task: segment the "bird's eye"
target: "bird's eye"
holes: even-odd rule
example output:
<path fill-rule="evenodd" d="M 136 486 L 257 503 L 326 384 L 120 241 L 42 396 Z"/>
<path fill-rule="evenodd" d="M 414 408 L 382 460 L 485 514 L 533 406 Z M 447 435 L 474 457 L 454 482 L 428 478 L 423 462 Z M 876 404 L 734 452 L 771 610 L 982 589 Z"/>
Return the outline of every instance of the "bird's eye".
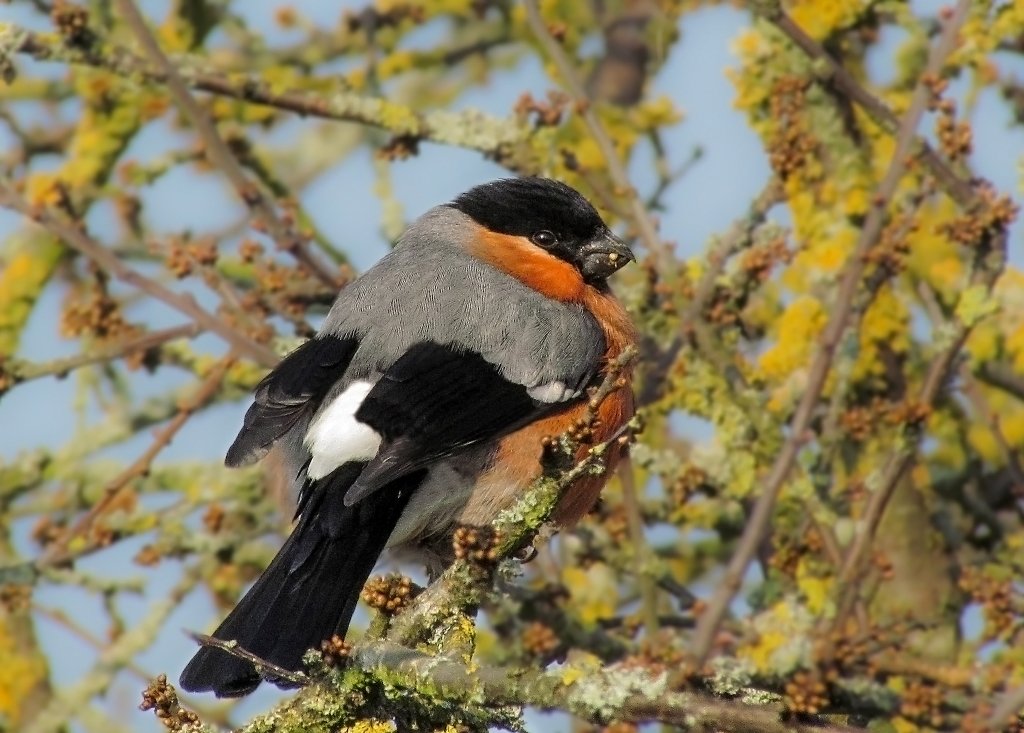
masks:
<path fill-rule="evenodd" d="M 547 230 L 541 230 L 532 235 L 531 239 L 533 243 L 543 248 L 549 248 L 554 246 L 558 242 L 556 235 Z"/>

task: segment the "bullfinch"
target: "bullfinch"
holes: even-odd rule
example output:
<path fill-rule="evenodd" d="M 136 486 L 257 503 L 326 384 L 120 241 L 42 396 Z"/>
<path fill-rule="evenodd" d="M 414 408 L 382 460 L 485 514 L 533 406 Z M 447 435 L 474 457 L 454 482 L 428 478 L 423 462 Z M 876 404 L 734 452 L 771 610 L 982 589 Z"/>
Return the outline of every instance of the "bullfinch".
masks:
<path fill-rule="evenodd" d="M 458 525 L 486 525 L 542 473 L 543 437 L 561 435 L 587 411 L 588 389 L 600 382 L 610 362 L 636 339 L 628 314 L 607 287 L 606 279 L 634 257 L 580 192 L 556 180 L 535 177 L 500 180 L 477 186 L 417 219 L 377 264 L 341 291 L 317 335 L 289 354 L 258 386 L 239 433 L 226 455 L 227 466 L 250 465 L 278 447 L 299 491 L 295 527 L 274 560 L 213 634 L 283 668 L 300 670 L 304 653 L 334 635 L 344 636 L 367 577 L 385 549 L 416 553 L 435 569 L 452 560 L 452 533 Z M 179 679 L 184 690 L 230 696 L 248 695 L 262 681 L 253 665 L 216 647 L 200 647 Z M 553 517 L 562 527 L 573 523 L 593 506 L 606 478 L 588 474 L 567 489 Z M 593 439 L 611 439 L 634 414 L 632 390 L 627 384 L 600 404 Z M 613 442 L 606 477 L 622 449 Z"/>

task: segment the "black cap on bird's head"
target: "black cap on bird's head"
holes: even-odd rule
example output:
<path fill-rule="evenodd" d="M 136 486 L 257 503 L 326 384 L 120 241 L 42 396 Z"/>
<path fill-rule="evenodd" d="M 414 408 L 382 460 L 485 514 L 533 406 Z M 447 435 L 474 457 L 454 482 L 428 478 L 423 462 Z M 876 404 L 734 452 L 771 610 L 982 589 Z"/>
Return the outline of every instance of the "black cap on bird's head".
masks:
<path fill-rule="evenodd" d="M 635 257 L 629 247 L 611 231 L 588 200 L 572 187 L 552 179 L 536 177 L 502 179 L 477 186 L 457 197 L 450 206 L 466 214 L 485 228 L 496 233 L 526 238 L 538 247 L 576 267 L 588 282 L 601 282 Z"/>

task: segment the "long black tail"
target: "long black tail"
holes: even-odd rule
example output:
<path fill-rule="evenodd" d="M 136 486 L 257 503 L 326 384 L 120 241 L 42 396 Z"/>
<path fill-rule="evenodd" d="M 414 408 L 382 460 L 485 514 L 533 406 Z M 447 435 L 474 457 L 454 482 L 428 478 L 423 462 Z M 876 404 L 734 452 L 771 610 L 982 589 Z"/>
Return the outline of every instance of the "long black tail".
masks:
<path fill-rule="evenodd" d="M 300 670 L 303 654 L 334 634 L 344 636 L 364 585 L 421 476 L 406 476 L 378 494 L 350 507 L 344 506 L 343 497 L 364 464 L 347 464 L 313 486 L 307 486 L 299 521 L 275 559 L 212 635 L 221 640 L 236 640 L 239 646 L 265 660 L 289 670 Z M 235 697 L 251 693 L 262 681 L 253 665 L 218 648 L 202 647 L 195 655 L 180 675 L 181 688 L 193 692 L 213 691 L 218 697 Z"/>

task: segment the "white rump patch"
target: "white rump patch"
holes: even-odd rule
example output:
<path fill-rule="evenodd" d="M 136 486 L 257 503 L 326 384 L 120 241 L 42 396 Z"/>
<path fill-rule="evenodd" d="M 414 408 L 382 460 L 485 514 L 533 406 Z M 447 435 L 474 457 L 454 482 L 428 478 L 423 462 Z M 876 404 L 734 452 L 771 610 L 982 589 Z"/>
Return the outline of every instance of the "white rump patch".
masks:
<path fill-rule="evenodd" d="M 531 387 L 527 391 L 530 397 L 540 402 L 549 403 L 554 403 L 566 401 L 573 398 L 578 395 L 579 391 L 568 386 L 562 381 L 559 380 Z"/>
<path fill-rule="evenodd" d="M 381 443 L 381 436 L 369 426 L 356 420 L 355 414 L 374 384 L 365 381 L 356 381 L 319 412 L 311 424 L 304 438 L 304 443 L 312 456 L 307 471 L 308 477 L 313 480 L 320 479 L 347 462 L 369 460 L 375 456 Z"/>

